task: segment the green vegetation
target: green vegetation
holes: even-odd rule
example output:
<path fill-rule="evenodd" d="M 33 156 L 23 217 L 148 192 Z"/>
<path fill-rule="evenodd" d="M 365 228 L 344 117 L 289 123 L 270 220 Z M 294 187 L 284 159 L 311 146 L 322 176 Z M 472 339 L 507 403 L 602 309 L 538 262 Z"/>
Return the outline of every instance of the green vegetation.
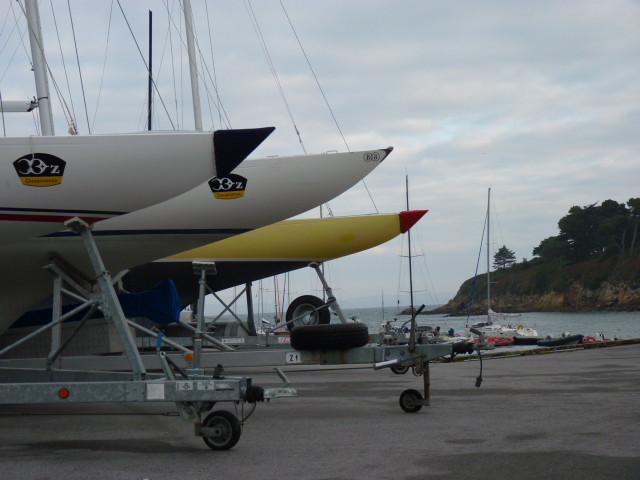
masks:
<path fill-rule="evenodd" d="M 516 264 L 513 252 L 504 246 L 494 255 L 494 271 L 491 276 L 492 306 L 495 311 L 518 311 L 640 310 L 640 241 L 639 237 L 640 215 L 640 198 L 632 198 L 625 204 L 610 200 L 582 207 L 574 206 L 558 222 L 559 234 L 545 239 L 533 251 L 534 258 Z M 464 282 L 454 299 L 439 310 L 446 313 L 463 312 L 471 306 L 478 313 L 486 312 L 486 301 L 482 294 L 486 289 L 486 274 L 482 273 Z"/>
<path fill-rule="evenodd" d="M 493 266 L 497 269 L 503 269 L 511 266 L 516 263 L 515 253 L 503 245 L 494 255 L 494 262 Z"/>
<path fill-rule="evenodd" d="M 574 206 L 569 209 L 569 213 L 558 221 L 559 235 L 547 238 L 534 248 L 532 260 L 512 264 L 509 268 L 495 273 L 493 278 L 497 283 L 496 293 L 542 294 L 550 292 L 566 293 L 575 282 L 590 290 L 595 290 L 605 282 L 629 282 L 635 286 L 640 286 L 640 242 L 637 237 L 640 224 L 640 198 L 632 198 L 625 204 L 606 199 L 601 205 L 594 204 L 582 207 Z"/>
<path fill-rule="evenodd" d="M 638 231 L 640 223 L 640 198 L 631 198 L 626 205 L 612 200 L 606 200 L 599 206 L 595 204 L 583 207 L 574 206 L 569 210 L 569 214 L 562 218 L 558 223 L 560 234 L 543 240 L 533 251 L 533 255 L 539 256 L 544 262 L 551 262 L 559 260 L 574 264 L 604 254 L 615 253 L 621 256 L 632 256 L 638 253 Z"/>

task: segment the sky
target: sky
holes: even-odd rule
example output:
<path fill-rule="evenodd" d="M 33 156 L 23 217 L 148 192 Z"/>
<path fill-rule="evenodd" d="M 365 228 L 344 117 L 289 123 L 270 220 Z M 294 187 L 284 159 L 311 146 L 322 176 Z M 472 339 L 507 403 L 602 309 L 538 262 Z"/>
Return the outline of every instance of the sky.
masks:
<path fill-rule="evenodd" d="M 285 155 L 394 147 L 393 153 L 360 184 L 328 204 L 334 216 L 397 212 L 406 209 L 405 178 L 409 184 L 410 208 L 430 210 L 412 231 L 415 303 L 441 304 L 453 297 L 461 283 L 476 272 L 487 205 L 487 190 L 491 188 L 491 251 L 505 245 L 515 252 L 518 261 L 529 257 L 542 240 L 558 233 L 557 222 L 573 205 L 583 206 L 610 199 L 623 202 L 640 194 L 640 2 L 628 0 L 513 1 L 352 0 L 294 1 L 288 0 L 212 1 L 192 0 L 200 56 L 201 99 L 205 129 L 275 126 L 277 130 L 251 156 Z M 147 56 L 148 10 L 153 11 L 155 100 L 154 129 L 194 129 L 180 3 L 173 1 L 52 0 L 39 4 L 47 56 L 56 84 L 81 133 L 123 133 L 146 129 L 147 72 L 142 58 Z M 408 269 L 406 235 L 383 245 L 327 264 L 328 280 L 344 307 L 407 303 Z M 18 32 L 25 32 L 18 2 L 3 0 L 0 9 L 4 22 L 0 28 L 0 93 L 5 100 L 29 99 L 35 95 L 26 36 L 22 45 Z M 13 114 L 3 120 L 3 135 L 14 136 L 37 134 L 32 114 Z M 312 271 L 303 271 L 291 276 L 293 294 L 311 294 L 319 286 Z M 56 134 L 65 135 L 68 127 L 58 96 L 52 100 Z M 318 209 L 301 216 L 319 216 Z M 481 258 L 479 272 L 486 268 Z"/>

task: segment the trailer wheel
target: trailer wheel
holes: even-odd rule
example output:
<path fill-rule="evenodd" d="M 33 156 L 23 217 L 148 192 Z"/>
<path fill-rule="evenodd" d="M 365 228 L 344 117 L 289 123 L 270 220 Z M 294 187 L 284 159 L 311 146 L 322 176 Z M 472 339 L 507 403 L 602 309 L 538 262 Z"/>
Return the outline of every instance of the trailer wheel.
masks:
<path fill-rule="evenodd" d="M 391 371 L 396 374 L 400 375 L 401 374 L 405 374 L 408 372 L 409 368 L 409 366 L 392 366 L 394 367 L 390 367 Z"/>
<path fill-rule="evenodd" d="M 369 340 L 368 329 L 366 325 L 362 323 L 337 323 L 339 324 L 315 325 L 297 326 L 291 330 L 290 336 L 292 349 L 301 350 L 314 350 L 345 349 L 361 347 L 367 344 Z"/>
<path fill-rule="evenodd" d="M 231 413 L 227 411 L 222 410 L 213 412 L 206 417 L 202 426 L 208 430 L 207 435 L 203 435 L 204 442 L 213 450 L 227 450 L 233 447 L 239 440 L 241 433 L 241 427 L 237 418 Z"/>
<path fill-rule="evenodd" d="M 423 398 L 421 394 L 417 390 L 413 389 L 408 389 L 403 391 L 399 399 L 399 403 L 402 410 L 408 413 L 416 413 L 422 408 L 423 404 L 422 405 Z"/>
<path fill-rule="evenodd" d="M 293 300 L 288 307 L 286 314 L 286 321 L 289 322 L 294 319 L 297 319 L 291 323 L 287 323 L 287 326 L 290 331 L 297 326 L 324 324 L 329 324 L 331 319 L 329 308 L 318 309 L 326 303 L 319 298 L 312 295 L 303 295 Z"/>

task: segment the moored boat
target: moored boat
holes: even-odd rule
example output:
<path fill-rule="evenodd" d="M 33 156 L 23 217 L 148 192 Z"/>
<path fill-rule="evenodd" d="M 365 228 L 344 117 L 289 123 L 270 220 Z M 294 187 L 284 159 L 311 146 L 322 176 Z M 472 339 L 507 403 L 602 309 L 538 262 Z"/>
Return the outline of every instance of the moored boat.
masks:
<path fill-rule="evenodd" d="M 575 345 L 581 343 L 584 336 L 580 334 L 576 334 L 572 335 L 568 334 L 564 334 L 560 337 L 554 337 L 556 338 L 548 337 L 537 341 L 538 346 L 550 347 L 555 346 Z"/>

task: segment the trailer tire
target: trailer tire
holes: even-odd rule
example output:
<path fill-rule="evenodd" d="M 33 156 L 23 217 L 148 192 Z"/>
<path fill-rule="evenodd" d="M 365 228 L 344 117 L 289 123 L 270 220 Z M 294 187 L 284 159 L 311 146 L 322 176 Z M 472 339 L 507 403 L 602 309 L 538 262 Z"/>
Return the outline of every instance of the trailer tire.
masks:
<path fill-rule="evenodd" d="M 223 410 L 219 410 L 208 415 L 201 426 L 212 429 L 216 432 L 212 435 L 203 435 L 204 442 L 213 450 L 227 450 L 233 447 L 238 441 L 241 435 L 241 426 L 237 418 L 232 413 Z"/>
<path fill-rule="evenodd" d="M 318 309 L 326 303 L 321 299 L 312 295 L 303 295 L 293 300 L 288 307 L 286 314 L 286 322 L 289 322 L 295 318 L 300 317 L 292 323 L 287 323 L 287 326 L 290 332 L 294 327 L 299 326 L 323 324 L 329 324 L 331 319 L 329 308 Z"/>
<path fill-rule="evenodd" d="M 403 391 L 399 399 L 399 403 L 402 410 L 408 413 L 415 413 L 422 409 L 423 403 L 423 398 L 419 391 L 412 389 L 408 389 Z"/>
<path fill-rule="evenodd" d="M 316 350 L 345 349 L 361 347 L 367 344 L 369 340 L 368 329 L 366 325 L 362 323 L 340 323 L 336 324 L 297 326 L 290 331 L 291 346 L 297 350 Z"/>

